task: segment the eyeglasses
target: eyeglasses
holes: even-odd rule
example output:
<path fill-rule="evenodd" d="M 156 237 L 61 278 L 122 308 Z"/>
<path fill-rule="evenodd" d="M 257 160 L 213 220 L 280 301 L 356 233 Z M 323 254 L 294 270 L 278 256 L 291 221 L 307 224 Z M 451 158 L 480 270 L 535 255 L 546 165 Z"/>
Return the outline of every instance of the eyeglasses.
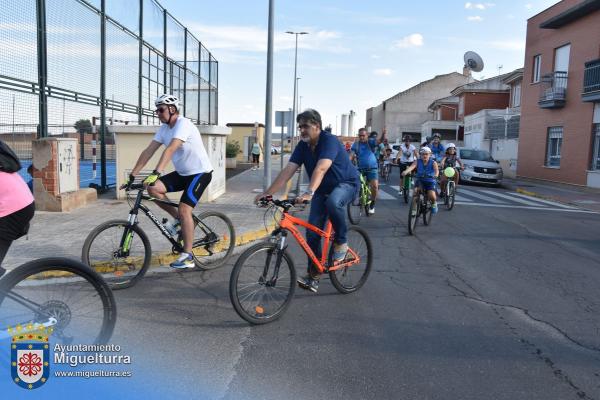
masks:
<path fill-rule="evenodd" d="M 159 114 L 164 112 L 169 109 L 167 108 L 169 107 L 160 107 L 155 110 L 156 115 L 157 114 Z"/>
<path fill-rule="evenodd" d="M 365 135 L 359 135 L 359 138 L 363 138 L 367 136 Z"/>

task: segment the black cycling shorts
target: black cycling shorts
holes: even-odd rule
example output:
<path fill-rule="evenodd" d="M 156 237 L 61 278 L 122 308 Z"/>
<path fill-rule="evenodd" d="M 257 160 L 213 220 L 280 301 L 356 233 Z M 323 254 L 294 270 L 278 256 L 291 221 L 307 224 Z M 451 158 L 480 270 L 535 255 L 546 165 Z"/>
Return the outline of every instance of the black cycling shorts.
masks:
<path fill-rule="evenodd" d="M 0 238 L 9 241 L 15 240 L 23 236 L 28 233 L 30 220 L 32 219 L 35 211 L 35 204 L 33 201 L 31 204 L 21 209 L 3 217 L 0 217 Z"/>
<path fill-rule="evenodd" d="M 202 173 L 186 176 L 181 175 L 175 171 L 159 178 L 161 182 L 165 185 L 167 192 L 172 192 L 183 191 L 180 201 L 180 203 L 185 203 L 192 207 L 195 207 L 212 178 L 212 171 L 206 173 Z"/>

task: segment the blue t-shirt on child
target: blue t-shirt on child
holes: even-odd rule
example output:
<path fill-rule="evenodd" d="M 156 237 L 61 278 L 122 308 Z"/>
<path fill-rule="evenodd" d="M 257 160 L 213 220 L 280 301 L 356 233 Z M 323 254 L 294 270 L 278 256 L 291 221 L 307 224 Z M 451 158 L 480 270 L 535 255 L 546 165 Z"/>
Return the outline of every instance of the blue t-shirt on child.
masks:
<path fill-rule="evenodd" d="M 327 171 L 319 187 L 317 188 L 316 193 L 327 195 L 331 193 L 336 186 L 340 183 L 348 183 L 358 187 L 359 183 L 359 179 L 357 170 L 351 163 L 347 153 L 342 145 L 336 137 L 325 131 L 321 131 L 317 144 L 313 153 L 308 143 L 301 141 L 296 147 L 290 158 L 290 162 L 300 165 L 304 165 L 310 179 L 317 164 L 320 159 L 327 159 L 332 160 L 332 165 Z"/>

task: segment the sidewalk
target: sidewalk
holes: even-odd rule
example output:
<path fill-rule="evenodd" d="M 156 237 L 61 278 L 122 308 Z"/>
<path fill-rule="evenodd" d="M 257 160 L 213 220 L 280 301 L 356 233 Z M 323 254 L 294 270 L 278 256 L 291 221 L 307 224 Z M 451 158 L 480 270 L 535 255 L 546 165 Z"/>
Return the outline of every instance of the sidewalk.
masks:
<path fill-rule="evenodd" d="M 90 231 L 103 222 L 114 219 L 127 219 L 130 206 L 126 201 L 116 200 L 113 191 L 103 195 L 95 203 L 67 213 L 60 213 L 37 211 L 32 221 L 28 236 L 21 238 L 13 243 L 3 263 L 3 267 L 9 270 L 28 261 L 42 257 L 61 256 L 77 259 L 81 259 L 81 250 L 85 240 Z M 235 228 L 237 245 L 242 245 L 266 236 L 272 227 L 265 229 L 265 209 L 258 208 L 253 202 L 256 195 L 262 191 L 264 168 L 261 164 L 260 170 L 247 170 L 228 179 L 226 185 L 226 193 L 212 202 L 198 204 L 194 212 L 199 213 L 209 210 L 222 212 L 230 218 Z M 169 252 L 171 245 L 158 231 L 146 216 L 139 213 L 139 223 L 150 239 L 153 254 Z M 280 172 L 280 158 L 277 156 L 272 158 L 272 180 Z M 160 218 L 167 215 L 155 205 L 149 205 L 153 212 Z"/>
<path fill-rule="evenodd" d="M 520 178 L 515 179 L 505 178 L 503 181 L 503 186 L 509 189 L 525 195 L 558 202 L 574 206 L 591 211 L 600 212 L 600 189 L 596 189 L 551 182 L 547 182 Z"/>

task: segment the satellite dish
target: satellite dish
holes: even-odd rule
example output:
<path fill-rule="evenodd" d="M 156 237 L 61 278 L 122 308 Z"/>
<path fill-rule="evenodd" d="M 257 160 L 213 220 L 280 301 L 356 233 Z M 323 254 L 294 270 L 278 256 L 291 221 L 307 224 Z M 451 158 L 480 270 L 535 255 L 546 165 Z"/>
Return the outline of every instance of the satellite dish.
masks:
<path fill-rule="evenodd" d="M 465 67 L 472 71 L 477 72 L 478 72 L 482 71 L 484 67 L 484 63 L 481 57 L 476 53 L 472 51 L 467 51 L 464 55 L 464 57 Z"/>

